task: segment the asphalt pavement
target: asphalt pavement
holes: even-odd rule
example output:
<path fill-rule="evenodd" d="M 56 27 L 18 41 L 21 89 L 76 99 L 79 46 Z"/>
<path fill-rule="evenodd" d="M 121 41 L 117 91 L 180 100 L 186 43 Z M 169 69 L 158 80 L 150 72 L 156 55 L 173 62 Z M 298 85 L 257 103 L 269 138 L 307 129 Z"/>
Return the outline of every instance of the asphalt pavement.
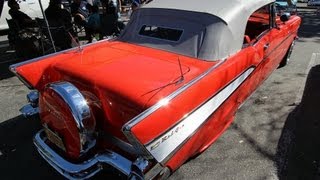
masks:
<path fill-rule="evenodd" d="M 316 108 L 320 107 L 320 55 L 320 16 L 314 13 L 314 9 L 300 8 L 299 12 L 303 19 L 303 23 L 299 31 L 299 39 L 296 44 L 289 63 L 286 67 L 275 70 L 272 74 L 243 105 L 239 110 L 231 127 L 209 148 L 203 153 L 187 162 L 172 175 L 169 179 L 238 179 L 242 180 L 253 179 L 320 179 L 319 169 L 320 165 L 320 129 L 319 115 L 320 111 Z M 5 37 L 0 37 L 0 151 L 0 179 L 64 179 L 37 154 L 32 142 L 33 135 L 40 129 L 39 121 L 22 118 L 18 110 L 26 103 L 25 96 L 29 91 L 8 69 L 10 64 L 19 62 L 14 53 L 7 45 Z"/>

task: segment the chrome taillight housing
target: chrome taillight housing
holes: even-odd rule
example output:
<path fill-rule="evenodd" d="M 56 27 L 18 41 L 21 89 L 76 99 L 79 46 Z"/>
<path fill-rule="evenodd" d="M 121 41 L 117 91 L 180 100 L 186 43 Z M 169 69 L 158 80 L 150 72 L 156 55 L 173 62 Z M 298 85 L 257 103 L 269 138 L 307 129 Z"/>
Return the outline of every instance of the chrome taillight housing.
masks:
<path fill-rule="evenodd" d="M 77 158 L 86 152 L 94 146 L 96 142 L 94 135 L 96 122 L 89 105 L 85 98 L 78 89 L 72 84 L 68 82 L 58 82 L 49 84 L 40 94 L 39 103 L 40 117 L 43 125 L 47 133 L 48 139 L 67 153 L 72 158 Z"/>

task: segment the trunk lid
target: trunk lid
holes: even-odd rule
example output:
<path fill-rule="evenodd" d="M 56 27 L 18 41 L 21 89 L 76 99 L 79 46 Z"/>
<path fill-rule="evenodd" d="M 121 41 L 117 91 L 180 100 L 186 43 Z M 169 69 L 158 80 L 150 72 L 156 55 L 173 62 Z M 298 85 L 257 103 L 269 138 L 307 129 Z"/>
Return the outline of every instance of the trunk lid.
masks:
<path fill-rule="evenodd" d="M 171 53 L 162 51 L 120 42 L 103 42 L 97 44 L 85 47 L 82 51 L 69 51 L 43 59 L 37 60 L 31 63 L 23 63 L 17 66 L 14 71 L 19 75 L 33 87 L 41 91 L 47 83 L 58 81 L 69 81 L 84 85 L 89 85 L 95 88 L 100 88 L 120 95 L 131 101 L 136 103 L 144 107 L 150 106 L 199 74 L 209 67 L 215 64 L 216 62 L 196 61 L 192 58 L 181 56 Z M 185 80 L 181 83 L 176 83 L 180 78 L 182 72 Z M 181 69 L 180 71 L 179 60 L 181 63 Z"/>
<path fill-rule="evenodd" d="M 68 51 L 51 56 L 30 61 L 26 63 L 18 64 L 14 69 L 17 75 L 41 93 L 45 89 L 46 85 L 53 82 L 66 81 L 75 85 L 85 97 L 88 100 L 97 106 L 96 115 L 96 119 L 103 119 L 99 126 L 106 131 L 111 133 L 119 137 L 123 135 L 120 128 L 127 122 L 143 111 L 202 73 L 218 62 L 209 62 L 183 56 L 163 51 L 121 42 L 100 42 L 95 44 L 85 47 L 81 51 L 75 50 Z M 182 71 L 184 80 L 179 83 Z M 181 65 L 180 71 L 179 60 Z"/>

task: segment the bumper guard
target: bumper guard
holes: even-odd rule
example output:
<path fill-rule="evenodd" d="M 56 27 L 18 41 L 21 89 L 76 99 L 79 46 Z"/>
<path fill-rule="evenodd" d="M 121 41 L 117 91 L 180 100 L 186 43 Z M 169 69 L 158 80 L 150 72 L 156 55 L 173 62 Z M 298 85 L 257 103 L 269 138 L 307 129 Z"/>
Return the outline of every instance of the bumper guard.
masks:
<path fill-rule="evenodd" d="M 20 112 L 24 115 L 22 116 L 29 118 L 27 117 L 31 117 L 35 115 L 39 114 L 38 99 L 39 101 L 39 93 L 36 91 L 31 91 L 27 96 L 28 104 L 24 106 L 20 109 Z"/>

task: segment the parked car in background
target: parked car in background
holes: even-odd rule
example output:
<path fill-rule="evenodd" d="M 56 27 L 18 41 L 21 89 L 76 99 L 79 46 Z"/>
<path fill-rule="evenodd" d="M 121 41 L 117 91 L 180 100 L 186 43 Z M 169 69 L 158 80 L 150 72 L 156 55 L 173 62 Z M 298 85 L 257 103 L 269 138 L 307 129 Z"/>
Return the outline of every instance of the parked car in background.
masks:
<path fill-rule="evenodd" d="M 13 65 L 9 68 L 33 91 L 27 96 L 29 104 L 20 109 L 24 115 L 39 117 L 44 129 L 35 134 L 34 143 L 41 156 L 64 177 L 70 179 L 86 179 L 105 169 L 111 170 L 126 178 L 147 179 L 167 177 L 189 159 L 206 150 L 231 124 L 239 107 L 272 72 L 280 66 L 284 66 L 288 61 L 301 21 L 300 17 L 288 14 L 280 15 L 276 13 L 274 0 L 228 0 L 223 3 L 219 0 L 201 0 L 202 4 L 193 0 L 155 0 L 133 12 L 130 20 L 120 36 L 116 39 L 102 41 Z"/>
<path fill-rule="evenodd" d="M 276 0 L 276 7 L 279 13 L 281 14 L 285 12 L 287 12 L 293 14 L 297 13 L 297 0 Z"/>
<path fill-rule="evenodd" d="M 307 5 L 310 6 L 320 6 L 320 0 L 309 0 Z"/>
<path fill-rule="evenodd" d="M 297 0 L 275 0 L 277 1 L 275 2 L 281 6 L 290 6 L 291 5 L 296 6 L 297 2 Z M 287 2 L 289 1 L 289 3 Z"/>
<path fill-rule="evenodd" d="M 41 18 L 43 17 L 39 3 L 39 1 L 37 0 L 20 0 L 16 1 L 18 2 L 20 7 L 20 11 L 24 12 L 26 14 L 32 18 L 37 18 L 35 17 Z M 11 17 L 9 13 L 8 0 L 3 0 L 5 1 L 1 1 L 4 3 L 0 18 L 0 31 L 6 30 L 9 29 L 6 19 L 11 19 Z M 41 0 L 42 5 L 44 9 L 48 7 L 49 3 L 49 0 Z"/>

